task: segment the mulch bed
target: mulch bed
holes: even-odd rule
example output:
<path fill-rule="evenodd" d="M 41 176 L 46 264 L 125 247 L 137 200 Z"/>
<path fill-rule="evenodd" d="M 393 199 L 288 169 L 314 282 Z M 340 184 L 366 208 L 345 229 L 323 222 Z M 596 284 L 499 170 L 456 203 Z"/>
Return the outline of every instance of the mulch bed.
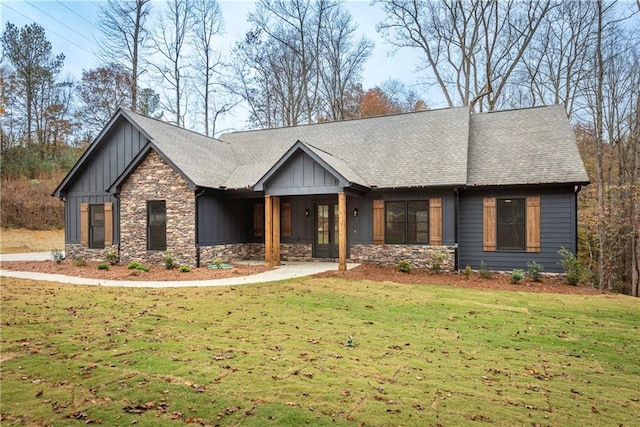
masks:
<path fill-rule="evenodd" d="M 491 279 L 483 279 L 473 272 L 467 279 L 463 274 L 447 273 L 435 274 L 426 269 L 414 269 L 407 273 L 401 272 L 392 267 L 369 264 L 364 264 L 350 270 L 342 272 L 338 271 L 332 271 L 318 274 L 313 277 L 327 277 L 351 280 L 368 280 L 380 282 L 389 281 L 389 282 L 434 285 L 440 285 L 487 290 L 501 290 L 548 293 L 588 295 L 598 295 L 604 292 L 586 285 L 572 286 L 567 284 L 562 278 L 555 276 L 545 276 L 540 284 L 526 279 L 517 284 L 510 284 L 510 275 L 506 274 L 494 273 Z"/>
<path fill-rule="evenodd" d="M 110 265 L 109 270 L 101 270 L 97 269 L 98 262 L 88 262 L 83 267 L 74 266 L 72 261 L 66 260 L 58 265 L 52 261 L 19 261 L 1 262 L 0 268 L 7 270 L 22 271 L 28 271 L 98 279 L 137 281 L 191 281 L 217 279 L 250 275 L 260 273 L 268 270 L 264 265 L 258 265 L 234 264 L 231 269 L 221 269 L 213 270 L 206 267 L 198 268 L 192 268 L 190 272 L 181 272 L 177 269 L 168 270 L 161 266 L 149 266 L 149 272 L 127 269 L 127 264 L 120 264 Z"/>

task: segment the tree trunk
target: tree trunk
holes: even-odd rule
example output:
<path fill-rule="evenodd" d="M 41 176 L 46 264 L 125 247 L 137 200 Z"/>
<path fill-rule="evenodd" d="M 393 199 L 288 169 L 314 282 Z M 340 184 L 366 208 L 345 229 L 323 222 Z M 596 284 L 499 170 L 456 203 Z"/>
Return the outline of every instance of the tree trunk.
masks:
<path fill-rule="evenodd" d="M 635 118 L 635 135 L 632 136 L 635 157 L 634 182 L 632 189 L 634 199 L 633 208 L 632 247 L 632 266 L 631 289 L 631 296 L 640 297 L 640 205 L 640 146 L 640 90 L 637 96 Z M 640 0 L 638 5 L 640 9 Z"/>
<path fill-rule="evenodd" d="M 602 48 L 602 38 L 603 26 L 602 22 L 603 14 L 603 6 L 601 1 L 598 1 L 597 27 L 596 48 L 596 86 L 595 101 L 596 125 L 595 134 L 597 173 L 598 186 L 597 189 L 597 215 L 598 237 L 599 250 L 598 271 L 599 288 L 608 290 L 610 286 L 606 283 L 605 264 L 605 259 L 607 255 L 605 230 L 605 209 L 603 161 L 603 92 L 604 67 Z"/>

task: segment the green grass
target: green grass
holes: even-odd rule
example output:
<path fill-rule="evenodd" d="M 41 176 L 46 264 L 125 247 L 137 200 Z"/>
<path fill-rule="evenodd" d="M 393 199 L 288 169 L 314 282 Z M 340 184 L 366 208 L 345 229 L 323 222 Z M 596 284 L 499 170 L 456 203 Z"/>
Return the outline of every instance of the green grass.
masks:
<path fill-rule="evenodd" d="M 446 426 L 471 424 L 576 426 L 595 425 L 637 425 L 640 421 L 640 300 L 618 295 L 589 296 L 483 291 L 445 287 L 319 279 L 223 288 L 131 289 L 71 286 L 2 278 L 1 401 L 2 425 L 83 425 L 91 421 L 108 425 L 169 426 L 196 423 L 207 425 L 441 425 Z M 346 346 L 351 335 L 354 347 Z"/>

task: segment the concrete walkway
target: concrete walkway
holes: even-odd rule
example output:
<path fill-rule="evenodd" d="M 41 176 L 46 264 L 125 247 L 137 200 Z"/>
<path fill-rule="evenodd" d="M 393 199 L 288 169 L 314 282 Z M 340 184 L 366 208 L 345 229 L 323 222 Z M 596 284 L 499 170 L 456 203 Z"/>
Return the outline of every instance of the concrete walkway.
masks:
<path fill-rule="evenodd" d="M 51 281 L 69 284 L 84 285 L 129 287 L 156 288 L 179 287 L 202 287 L 239 285 L 270 282 L 308 276 L 319 273 L 338 269 L 338 263 L 332 262 L 283 262 L 281 266 L 276 267 L 271 270 L 253 275 L 219 279 L 184 281 L 127 281 L 85 278 L 54 274 L 0 270 L 0 276 L 43 281 Z M 49 252 L 48 253 L 6 254 L 0 255 L 0 261 L 37 261 L 51 259 Z M 347 264 L 349 270 L 359 264 Z"/>

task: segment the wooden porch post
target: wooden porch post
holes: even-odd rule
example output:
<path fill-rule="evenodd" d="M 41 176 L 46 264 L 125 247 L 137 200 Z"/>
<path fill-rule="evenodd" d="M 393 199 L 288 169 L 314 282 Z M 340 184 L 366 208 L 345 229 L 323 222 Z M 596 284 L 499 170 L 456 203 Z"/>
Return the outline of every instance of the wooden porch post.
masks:
<path fill-rule="evenodd" d="M 273 239 L 273 234 L 272 227 L 273 223 L 272 218 L 273 213 L 271 196 L 265 194 L 265 229 L 264 233 L 265 239 L 265 245 L 264 249 L 265 253 L 265 265 L 268 267 L 272 267 Z"/>
<path fill-rule="evenodd" d="M 338 194 L 338 199 L 339 221 L 338 227 L 339 241 L 339 271 L 346 271 L 346 263 L 347 241 L 347 211 L 346 194 L 342 192 Z"/>
<path fill-rule="evenodd" d="M 273 213 L 273 238 L 272 242 L 273 246 L 273 254 L 272 261 L 273 265 L 280 265 L 280 238 L 281 234 L 280 219 L 280 197 L 272 197 Z"/>

